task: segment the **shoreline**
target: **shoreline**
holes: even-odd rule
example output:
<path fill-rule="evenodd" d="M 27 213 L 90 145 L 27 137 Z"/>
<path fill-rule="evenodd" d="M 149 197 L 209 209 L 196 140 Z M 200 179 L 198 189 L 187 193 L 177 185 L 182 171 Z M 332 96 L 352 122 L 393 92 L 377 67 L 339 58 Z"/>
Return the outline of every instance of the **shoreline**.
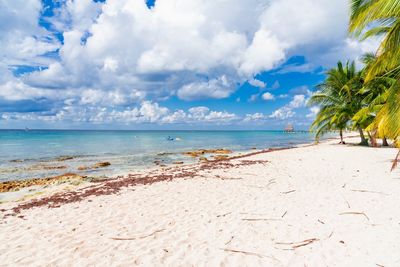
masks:
<path fill-rule="evenodd" d="M 2 204 L 18 203 L 10 211 L 12 212 L 4 215 L 4 217 L 13 216 L 17 216 L 22 210 L 26 210 L 35 207 L 41 207 L 46 206 L 51 208 L 58 207 L 64 204 L 78 202 L 92 196 L 116 194 L 123 188 L 140 185 L 150 185 L 156 183 L 167 181 L 171 181 L 181 178 L 186 179 L 195 177 L 195 171 L 247 165 L 263 163 L 260 161 L 248 162 L 232 164 L 228 162 L 273 152 L 317 145 L 312 143 L 304 143 L 296 146 L 265 149 L 244 154 L 239 153 L 235 155 L 224 158 L 205 161 L 200 160 L 196 163 L 180 164 L 174 164 L 162 167 L 158 166 L 142 171 L 135 173 L 128 173 L 103 179 L 89 181 L 85 181 L 74 188 L 65 191 L 61 186 L 68 185 L 72 181 L 80 180 L 84 177 L 76 174 L 66 174 L 54 177 L 46 178 L 31 179 L 24 181 L 9 181 L 0 183 L 1 184 L 20 182 L 29 184 L 32 180 L 45 181 L 51 182 L 43 185 L 52 185 L 60 179 L 67 179 L 55 186 L 56 192 L 50 192 L 47 196 L 25 200 L 25 196 L 20 200 L 0 203 L 0 208 Z M 3 192 L 3 193 L 18 192 L 14 191 Z M 168 175 L 163 173 L 168 171 Z M 39 190 L 44 188 L 39 186 Z M 23 187 L 20 189 L 27 189 Z M 2 212 L 7 211 L 3 209 Z"/>
<path fill-rule="evenodd" d="M 199 160 L 194 163 L 171 164 L 164 166 L 155 166 L 148 169 L 141 169 L 134 173 L 124 173 L 111 177 L 107 177 L 103 179 L 89 178 L 73 173 L 67 173 L 53 177 L 39 178 L 1 182 L 1 188 L 8 184 L 17 184 L 18 190 L 5 191 L 0 194 L 14 194 L 20 197 L 0 202 L 0 206 L 3 204 L 18 204 L 8 211 L 12 212 L 4 215 L 5 217 L 12 216 L 17 216 L 21 211 L 36 207 L 48 206 L 49 207 L 58 207 L 64 204 L 82 201 L 86 198 L 93 196 L 116 194 L 126 187 L 141 185 L 145 185 L 182 178 L 186 179 L 195 177 L 194 172 L 200 170 L 222 168 L 227 166 L 234 167 L 228 163 L 234 160 L 244 159 L 250 157 L 274 152 L 319 145 L 339 139 L 338 137 L 330 137 L 318 142 L 307 142 L 291 146 L 270 148 L 253 151 L 250 150 L 246 153 L 235 152 L 231 151 L 232 156 L 203 161 L 200 155 L 193 157 Z M 357 136 L 350 132 L 345 138 L 356 138 Z M 212 150 L 227 150 L 225 149 L 201 149 L 193 151 Z M 42 191 L 49 186 L 51 187 L 49 191 Z M 179 154 L 189 154 L 194 152 L 182 152 Z M 164 174 L 164 172 L 169 172 L 169 174 Z M 23 187 L 18 187 L 20 183 Z M 260 163 L 256 161 L 254 164 Z"/>
<path fill-rule="evenodd" d="M 337 145 L 335 139 L 315 145 L 310 145 L 222 161 L 194 164 L 190 166 L 173 166 L 163 170 L 155 171 L 146 178 L 133 175 L 127 178 L 98 183 L 78 192 L 73 191 L 26 202 L 1 204 L 2 215 L 16 211 L 15 216 L 7 216 L 1 219 L 0 237 L 5 241 L 0 244 L 0 259 L 5 264 L 20 265 L 95 265 L 101 263 L 115 265 L 222 265 L 317 266 L 321 264 L 331 266 L 370 266 L 374 265 L 395 266 L 400 263 L 399 249 L 400 223 L 398 193 L 400 189 L 400 170 L 390 171 L 390 161 L 397 150 L 393 148 L 378 149 L 351 145 L 359 140 L 355 138 L 349 138 L 349 145 Z M 51 255 L 44 252 L 51 248 Z"/>
<path fill-rule="evenodd" d="M 151 168 L 156 164 L 169 164 L 182 161 L 195 162 L 182 153 L 193 150 L 204 149 L 226 148 L 239 153 L 246 153 L 256 148 L 291 146 L 291 140 L 295 143 L 311 141 L 311 135 L 299 133 L 293 134 L 274 134 L 270 131 L 262 131 L 258 133 L 254 131 L 242 131 L 246 134 L 233 135 L 221 133 L 214 134 L 210 133 L 212 137 L 209 141 L 208 134 L 204 134 L 195 132 L 178 137 L 179 141 L 173 142 L 166 141 L 162 134 L 140 135 L 118 133 L 103 136 L 94 134 L 93 142 L 90 138 L 93 134 L 88 134 L 75 141 L 71 141 L 74 136 L 67 134 L 50 136 L 50 140 L 43 142 L 36 142 L 33 136 L 29 135 L 21 140 L 14 140 L 12 136 L 0 143 L 0 149 L 6 154 L 0 162 L 0 181 L 26 180 L 36 178 L 42 178 L 62 175 L 66 173 L 74 173 L 83 176 L 99 177 L 103 176 L 110 177 L 138 170 L 145 170 Z M 90 168 L 93 164 L 105 161 L 112 163 L 109 167 L 96 169 Z M 103 142 L 108 145 L 102 149 Z M 16 148 L 7 147 L 8 143 Z M 151 144 L 153 139 L 155 143 Z"/>
<path fill-rule="evenodd" d="M 218 148 L 196 149 L 191 151 L 171 152 L 161 152 L 156 155 L 160 156 L 172 154 L 183 155 L 187 156 L 187 162 L 183 161 L 178 161 L 167 164 L 157 160 L 154 161 L 147 166 L 147 165 L 137 169 L 136 173 L 143 173 L 156 171 L 162 168 L 166 168 L 174 166 L 189 166 L 198 164 L 202 162 L 209 162 L 221 160 L 231 160 L 231 159 L 247 157 L 272 150 L 289 149 L 309 145 L 315 142 L 308 142 L 280 147 L 272 147 L 264 149 L 259 149 L 253 148 L 241 151 L 231 151 L 224 148 Z M 129 171 L 118 172 L 111 176 L 93 176 L 82 173 L 78 170 L 95 169 L 100 167 L 85 166 L 85 169 L 82 167 L 78 168 L 77 172 L 67 172 L 52 176 L 27 178 L 28 179 L 13 179 L 0 182 L 0 194 L 3 193 L 17 192 L 24 189 L 34 186 L 51 186 L 57 184 L 89 184 L 92 182 L 100 182 L 131 174 Z M 76 156 L 57 156 L 54 162 L 59 162 L 62 157 L 62 161 L 67 160 L 63 158 L 72 159 Z M 61 168 L 52 166 L 48 166 L 40 162 L 35 165 L 50 169 L 63 169 Z M 107 161 L 105 162 L 98 162 L 94 165 L 99 164 L 108 163 Z M 220 150 L 224 151 L 228 153 L 217 152 Z M 331 138 L 325 138 L 326 142 Z M 189 162 L 196 159 L 196 162 Z M 12 162 L 17 162 L 17 160 L 13 160 Z M 205 152 L 198 153 L 198 152 L 203 151 Z"/>

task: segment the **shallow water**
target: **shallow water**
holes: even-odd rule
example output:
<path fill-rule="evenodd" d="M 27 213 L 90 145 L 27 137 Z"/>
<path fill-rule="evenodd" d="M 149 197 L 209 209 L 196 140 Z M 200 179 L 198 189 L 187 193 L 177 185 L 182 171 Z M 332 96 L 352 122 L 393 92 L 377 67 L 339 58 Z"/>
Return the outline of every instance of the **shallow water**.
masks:
<path fill-rule="evenodd" d="M 262 149 L 274 147 L 285 147 L 313 141 L 313 135 L 304 132 L 286 133 L 279 131 L 81 131 L 35 130 L 26 131 L 22 130 L 0 130 L 0 181 L 46 177 L 71 172 L 92 176 L 113 176 L 122 173 L 155 166 L 154 161 L 159 161 L 163 164 L 170 164 L 176 161 L 193 162 L 198 161 L 179 153 L 196 149 L 205 149 L 224 148 L 239 152 L 249 151 L 253 148 Z M 101 161 L 107 161 L 111 163 L 109 167 L 92 170 L 78 171 L 78 166 L 90 166 Z M 62 160 L 64 156 L 73 157 L 72 159 Z M 173 137 L 174 141 L 167 140 L 168 136 Z M 52 169 L 57 166 L 60 169 Z"/>

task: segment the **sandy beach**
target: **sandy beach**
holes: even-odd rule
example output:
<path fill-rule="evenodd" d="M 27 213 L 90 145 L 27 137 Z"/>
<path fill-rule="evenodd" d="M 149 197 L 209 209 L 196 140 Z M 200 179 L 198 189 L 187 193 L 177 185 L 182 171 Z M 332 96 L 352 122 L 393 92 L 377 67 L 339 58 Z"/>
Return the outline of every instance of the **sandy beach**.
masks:
<path fill-rule="evenodd" d="M 12 216 L 6 216 L 0 220 L 0 266 L 252 266 L 400 266 L 400 169 L 390 172 L 391 161 L 396 153 L 396 149 L 362 147 L 350 145 L 360 140 L 347 138 L 348 145 L 338 145 L 335 139 L 320 144 L 259 154 L 220 162 L 215 165 L 207 163 L 159 169 L 157 177 L 170 176 L 155 183 L 125 183 L 120 179 L 107 186 L 101 183 L 95 185 L 96 194 L 82 194 L 86 189 L 79 188 L 74 201 L 56 202 L 51 209 L 36 201 L 37 207 L 24 206 L 14 202 L 1 204 L 2 215 L 18 212 Z M 104 192 L 98 188 L 108 188 Z"/>

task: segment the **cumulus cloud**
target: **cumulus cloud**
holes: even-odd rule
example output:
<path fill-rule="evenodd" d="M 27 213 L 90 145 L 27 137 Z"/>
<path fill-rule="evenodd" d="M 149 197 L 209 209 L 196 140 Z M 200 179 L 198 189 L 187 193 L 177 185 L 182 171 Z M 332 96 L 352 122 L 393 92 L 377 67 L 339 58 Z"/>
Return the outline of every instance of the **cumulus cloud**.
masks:
<path fill-rule="evenodd" d="M 250 114 L 246 114 L 245 118 L 242 120 L 245 122 L 255 122 L 263 120 L 268 118 L 269 117 L 265 115 L 265 114 L 257 112 L 257 113 Z"/>
<path fill-rule="evenodd" d="M 262 95 L 262 99 L 266 101 L 274 100 L 275 98 L 276 97 L 272 94 L 268 92 L 267 92 L 263 94 Z"/>
<path fill-rule="evenodd" d="M 0 1 L 0 59 L 0 100 L 15 101 L 27 100 L 36 101 L 47 99 L 57 103 L 54 112 L 58 114 L 70 114 L 72 110 L 90 113 L 97 109 L 98 115 L 92 121 L 102 121 L 115 106 L 114 118 L 120 117 L 135 120 L 137 109 L 122 110 L 147 100 L 159 101 L 174 96 L 187 101 L 212 98 L 219 99 L 230 97 L 240 85 L 247 81 L 255 87 L 266 88 L 266 83 L 254 78 L 257 74 L 277 68 L 291 56 L 300 54 L 306 58 L 309 71 L 314 66 L 331 64 L 333 58 L 348 56 L 357 56 L 376 47 L 376 43 L 370 42 L 360 43 L 347 38 L 348 0 L 303 0 L 300 6 L 296 0 L 234 0 L 230 1 L 172 0 L 158 0 L 150 10 L 144 0 L 109 0 L 104 3 L 87 0 L 74 1 L 70 0 L 63 1 L 53 17 L 44 19 L 64 38 L 62 43 L 39 23 L 43 9 L 42 2 L 38 0 L 24 1 Z M 178 110 L 147 121 L 172 121 L 193 119 L 194 114 Z M 228 113 L 211 111 L 204 116 L 204 120 L 234 120 L 235 116 Z M 15 75 L 9 70 L 22 65 L 40 67 L 24 75 Z M 286 109 L 276 113 L 275 117 L 291 117 L 296 109 L 289 104 Z M 274 95 L 265 93 L 264 100 L 272 100 Z M 270 89 L 279 89 L 279 82 L 275 82 Z"/>
<path fill-rule="evenodd" d="M 307 118 L 314 119 L 320 110 L 320 107 L 316 106 L 314 106 L 309 109 L 309 113 L 306 116 Z"/>
<path fill-rule="evenodd" d="M 249 82 L 249 84 L 253 86 L 253 87 L 264 88 L 266 87 L 266 83 L 260 80 L 253 78 L 255 79 L 250 79 Z"/>
<path fill-rule="evenodd" d="M 274 111 L 269 117 L 275 119 L 284 120 L 292 117 L 296 114 L 295 113 L 290 107 L 286 106 L 284 106 Z"/>
<path fill-rule="evenodd" d="M 9 121 L 15 120 L 22 121 L 40 121 L 55 122 L 59 121 L 80 122 L 88 122 L 98 124 L 107 124 L 118 123 L 130 125 L 133 124 L 154 123 L 159 124 L 197 124 L 195 123 L 218 125 L 225 125 L 242 119 L 238 115 L 224 111 L 219 111 L 211 110 L 207 107 L 201 106 L 191 108 L 186 111 L 180 109 L 173 111 L 154 102 L 148 101 L 142 101 L 139 106 L 129 107 L 123 110 L 103 107 L 87 106 L 73 106 L 67 105 L 60 110 L 53 112 L 33 112 L 29 113 L 9 112 L 5 112 L 1 115 L 1 119 Z"/>
<path fill-rule="evenodd" d="M 224 76 L 205 82 L 196 82 L 184 85 L 179 89 L 177 93 L 178 97 L 184 100 L 194 100 L 210 98 L 214 98 L 219 99 L 228 97 L 235 89 L 228 81 L 225 75 Z"/>
<path fill-rule="evenodd" d="M 4 100 L 18 101 L 21 100 L 32 100 L 39 99 L 44 97 L 52 99 L 57 98 L 57 93 L 54 91 L 46 90 L 38 88 L 31 87 L 20 81 L 12 79 L 12 80 L 8 81 L 5 83 L 0 85 L 0 97 Z"/>
<path fill-rule="evenodd" d="M 251 45 L 245 50 L 244 55 L 243 61 L 239 68 L 239 73 L 247 76 L 251 76 L 256 74 L 264 70 L 269 70 L 275 67 L 279 63 L 285 59 L 285 50 L 287 46 L 285 42 L 280 40 L 268 30 L 262 29 L 255 33 Z"/>
<path fill-rule="evenodd" d="M 274 119 L 283 120 L 293 117 L 296 113 L 294 110 L 300 108 L 305 107 L 307 102 L 307 100 L 306 95 L 295 95 L 290 102 L 286 105 L 274 111 L 269 117 Z"/>
<path fill-rule="evenodd" d="M 287 106 L 293 109 L 303 107 L 306 105 L 306 96 L 304 95 L 295 95 L 292 100 Z"/>
<path fill-rule="evenodd" d="M 46 30 L 38 25 L 42 5 L 40 0 L 33 0 L 29 1 L 19 0 L 13 1 L 1 1 L 0 4 L 0 58 L 2 63 L 9 66 L 18 65 L 25 65 L 46 66 L 51 60 L 41 55 L 53 51 L 60 47 L 60 43 L 49 35 Z"/>

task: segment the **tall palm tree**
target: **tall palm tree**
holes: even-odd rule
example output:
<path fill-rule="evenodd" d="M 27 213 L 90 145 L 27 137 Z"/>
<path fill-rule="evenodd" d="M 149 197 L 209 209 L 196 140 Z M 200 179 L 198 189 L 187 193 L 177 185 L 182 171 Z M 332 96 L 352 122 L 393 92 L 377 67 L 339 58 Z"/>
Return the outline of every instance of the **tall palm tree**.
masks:
<path fill-rule="evenodd" d="M 351 14 L 349 32 L 362 40 L 372 37 L 379 36 L 382 40 L 376 54 L 376 59 L 374 63 L 369 66 L 365 78 L 368 83 L 377 78 L 391 77 L 391 84 L 387 91 L 386 100 L 377 113 L 371 125 L 377 130 L 378 135 L 384 135 L 390 137 L 400 146 L 399 135 L 400 137 L 400 39 L 400 0 L 351 0 Z"/>
<path fill-rule="evenodd" d="M 316 137 L 317 139 L 323 134 L 328 131 L 335 130 L 339 130 L 341 139 L 341 143 L 343 143 L 343 130 L 350 126 L 352 117 L 354 116 L 357 111 L 361 109 L 362 98 L 357 92 L 362 88 L 363 80 L 360 73 L 356 69 L 354 62 L 347 62 L 345 66 L 339 61 L 336 67 L 329 70 L 326 72 L 327 77 L 324 82 L 316 86 L 318 90 L 317 92 L 313 94 L 309 101 L 308 105 L 319 105 L 321 108 L 317 115 L 315 120 L 311 126 L 311 130 L 316 131 Z M 364 144 L 366 141 L 362 129 L 359 125 L 355 125 L 360 131 L 360 135 Z"/>
<path fill-rule="evenodd" d="M 384 146 L 388 146 L 387 135 L 384 131 L 386 129 L 382 128 L 380 133 L 377 133 L 376 119 L 377 115 L 385 104 L 386 104 L 388 97 L 389 88 L 396 82 L 396 80 L 393 74 L 388 74 L 384 73 L 379 75 L 373 79 L 367 82 L 365 80 L 363 88 L 362 88 L 359 93 L 363 98 L 362 103 L 362 107 L 355 115 L 352 120 L 355 122 L 360 124 L 362 128 L 366 129 L 368 133 L 372 132 L 374 137 L 382 138 L 382 143 Z M 362 61 L 365 66 L 362 72 L 362 76 L 365 78 L 371 66 L 372 66 L 376 63 L 377 57 L 374 53 L 367 53 L 362 57 Z"/>

